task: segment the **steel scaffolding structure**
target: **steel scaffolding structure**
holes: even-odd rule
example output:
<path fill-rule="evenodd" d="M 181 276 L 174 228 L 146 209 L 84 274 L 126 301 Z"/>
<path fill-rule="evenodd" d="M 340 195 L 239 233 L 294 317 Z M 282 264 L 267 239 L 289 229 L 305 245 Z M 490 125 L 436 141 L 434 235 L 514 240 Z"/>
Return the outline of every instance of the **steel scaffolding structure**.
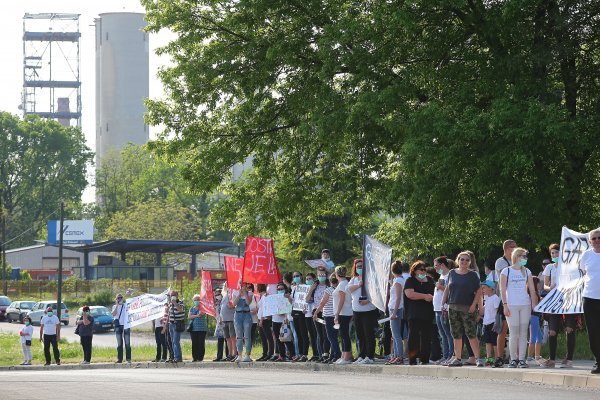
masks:
<path fill-rule="evenodd" d="M 71 126 L 71 121 L 75 121 L 76 126 L 81 127 L 81 93 L 80 70 L 80 49 L 79 14 L 51 13 L 30 14 L 26 13 L 23 18 L 23 88 L 21 109 L 24 115 L 34 114 L 44 118 L 56 119 L 65 126 Z"/>

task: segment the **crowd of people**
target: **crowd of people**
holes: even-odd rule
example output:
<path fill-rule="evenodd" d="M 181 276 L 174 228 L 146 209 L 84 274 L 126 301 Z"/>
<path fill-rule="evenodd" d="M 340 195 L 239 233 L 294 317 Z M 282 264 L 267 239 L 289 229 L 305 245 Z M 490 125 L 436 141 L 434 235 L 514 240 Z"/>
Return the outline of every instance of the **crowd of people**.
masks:
<path fill-rule="evenodd" d="M 215 290 L 217 357 L 212 361 L 253 362 L 252 343 L 259 334 L 261 353 L 254 361 L 277 362 L 316 362 L 340 365 L 374 363 L 378 347 L 387 365 L 425 365 L 433 363 L 450 367 L 464 366 L 526 368 L 532 364 L 547 368 L 572 368 L 577 328 L 585 321 L 591 349 L 596 361 L 600 360 L 600 229 L 589 233 L 590 248 L 581 257 L 580 270 L 584 277 L 583 314 L 540 314 L 533 311 L 540 300 L 556 286 L 559 245 L 549 245 L 550 259 L 544 261 L 544 269 L 538 278 L 528 267 L 528 252 L 509 239 L 503 243 L 504 254 L 492 266 L 485 266 L 485 276 L 481 278 L 475 255 L 472 251 L 462 251 L 454 259 L 444 256 L 435 258 L 431 267 L 421 259 L 409 264 L 393 261 L 385 313 L 373 305 L 363 291 L 363 262 L 357 258 L 349 272 L 345 266 L 334 267 L 325 248 L 322 253 L 323 265 L 303 276 L 301 272 L 286 273 L 277 285 L 269 285 L 240 282 L 239 289 L 229 290 L 225 287 Z M 177 292 L 172 290 L 163 316 L 154 321 L 156 344 L 155 362 L 182 362 L 183 358 L 180 344 L 181 333 L 187 330 L 192 338 L 192 362 L 204 361 L 208 326 L 207 315 L 201 311 L 199 294 L 192 297 L 193 305 L 187 312 Z M 117 340 L 117 363 L 131 362 L 130 329 L 125 329 L 123 296 L 118 294 L 112 312 Z M 275 294 L 283 295 L 291 304 L 300 285 L 309 285 L 305 310 L 265 316 L 265 298 Z M 58 365 L 60 358 L 56 344 L 60 337 L 60 324 L 49 310 L 42 320 L 40 338 L 43 342 L 47 366 L 50 362 L 50 345 L 54 346 L 54 355 Z M 77 322 L 84 354 L 84 364 L 90 362 L 93 319 L 84 306 L 82 318 Z M 32 327 L 27 322 L 21 333 L 25 366 L 31 363 L 31 353 L 27 348 L 31 343 Z M 567 336 L 566 357 L 557 364 L 557 337 L 563 330 Z M 541 346 L 544 339 L 543 327 L 547 330 L 549 359 L 541 358 Z M 600 373 L 597 362 L 591 373 Z M 353 350 L 353 335 L 356 340 L 356 354 Z M 508 356 L 504 351 L 508 335 Z"/>

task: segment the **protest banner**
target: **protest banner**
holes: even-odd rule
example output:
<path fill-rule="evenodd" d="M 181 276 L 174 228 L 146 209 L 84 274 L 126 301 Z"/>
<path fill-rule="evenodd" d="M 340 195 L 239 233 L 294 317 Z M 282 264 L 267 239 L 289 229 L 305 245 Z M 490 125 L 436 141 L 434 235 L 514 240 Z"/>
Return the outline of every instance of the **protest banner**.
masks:
<path fill-rule="evenodd" d="M 392 257 L 392 248 L 374 239 L 365 234 L 363 248 L 363 278 L 365 291 L 366 295 L 370 302 L 380 310 L 386 312 L 386 307 L 387 290 L 389 282 Z"/>
<path fill-rule="evenodd" d="M 246 250 L 244 258 L 243 281 L 246 282 L 268 284 L 276 284 L 281 281 L 281 277 L 274 253 L 274 246 L 273 239 L 268 238 L 250 237 L 246 237 Z"/>
<path fill-rule="evenodd" d="M 292 305 L 286 297 L 282 294 L 264 296 L 264 300 L 263 307 L 264 305 L 263 314 L 265 317 L 274 315 L 283 314 L 287 314 L 291 313 L 292 309 Z"/>
<path fill-rule="evenodd" d="M 163 316 L 168 298 L 170 288 L 159 294 L 143 294 L 132 298 L 126 299 L 126 303 L 127 321 L 125 325 L 125 329 L 133 327 L 153 320 Z"/>
<path fill-rule="evenodd" d="M 298 311 L 306 311 L 309 309 L 309 305 L 306 302 L 306 297 L 312 285 L 307 285 L 301 284 L 303 285 L 295 285 L 292 309 Z"/>
<path fill-rule="evenodd" d="M 327 266 L 325 262 L 321 259 L 316 259 L 312 260 L 305 260 L 305 263 L 310 267 L 314 269 L 319 268 L 317 267 L 322 267 L 326 268 Z"/>
<path fill-rule="evenodd" d="M 239 282 L 242 277 L 243 273 L 244 265 L 244 258 L 232 256 L 225 256 L 224 260 L 226 275 L 227 287 L 230 289 L 239 289 Z"/>
<path fill-rule="evenodd" d="M 200 311 L 215 318 L 216 314 L 212 282 L 211 275 L 209 271 L 202 270 L 201 276 L 202 280 L 200 292 Z"/>
<path fill-rule="evenodd" d="M 556 287 L 547 294 L 536 307 L 534 311 L 551 314 L 574 314 L 583 313 L 583 300 L 582 296 L 584 283 L 583 275 L 579 268 L 579 264 L 582 254 L 592 246 L 588 241 L 588 234 L 574 231 L 564 227 L 562 229 Z"/>

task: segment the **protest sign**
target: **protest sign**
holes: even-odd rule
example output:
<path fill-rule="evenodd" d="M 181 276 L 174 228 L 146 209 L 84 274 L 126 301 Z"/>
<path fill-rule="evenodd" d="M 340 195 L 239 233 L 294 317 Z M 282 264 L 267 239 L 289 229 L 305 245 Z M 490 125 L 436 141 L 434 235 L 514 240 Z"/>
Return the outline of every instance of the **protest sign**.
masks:
<path fill-rule="evenodd" d="M 276 284 L 281 281 L 281 277 L 274 253 L 273 245 L 273 239 L 268 238 L 250 237 L 246 237 L 246 250 L 244 259 L 243 278 L 243 282 L 251 282 L 256 284 L 260 283 L 265 284 Z"/>
<path fill-rule="evenodd" d="M 386 311 L 387 288 L 389 283 L 392 257 L 392 248 L 374 239 L 365 234 L 363 249 L 363 276 L 365 291 L 368 298 L 372 304 L 382 311 Z"/>
<path fill-rule="evenodd" d="M 282 294 L 264 296 L 264 300 L 263 307 L 264 305 L 263 314 L 265 317 L 274 315 L 283 314 L 287 314 L 291 313 L 292 309 L 292 305 L 286 297 Z"/>
<path fill-rule="evenodd" d="M 151 294 L 143 294 L 126 300 L 127 321 L 125 325 L 125 329 L 133 327 L 153 320 L 163 316 L 168 298 L 169 289 L 157 295 Z"/>
<path fill-rule="evenodd" d="M 231 289 L 239 289 L 239 282 L 242 277 L 244 265 L 244 258 L 232 256 L 225 256 L 224 259 L 226 273 L 227 287 Z"/>
<path fill-rule="evenodd" d="M 312 260 L 305 260 L 305 263 L 310 266 L 310 267 L 315 269 L 321 267 L 322 267 L 326 268 L 327 266 L 325 262 L 321 259 L 316 259 Z"/>
<path fill-rule="evenodd" d="M 309 309 L 309 305 L 306 302 L 306 297 L 312 285 L 307 285 L 301 284 L 303 285 L 296 285 L 294 290 L 293 305 L 293 310 L 300 311 L 306 311 Z"/>
<path fill-rule="evenodd" d="M 588 234 L 574 231 L 564 227 L 562 229 L 557 277 L 558 281 L 556 287 L 549 292 L 536 307 L 534 311 L 551 314 L 572 314 L 583 313 L 583 300 L 582 296 L 584 283 L 583 275 L 579 268 L 579 264 L 582 254 L 592 246 L 588 241 Z"/>
<path fill-rule="evenodd" d="M 203 270 L 201 274 L 202 282 L 200 292 L 200 311 L 215 318 L 216 312 L 214 298 L 211 275 L 209 271 L 205 271 Z"/>

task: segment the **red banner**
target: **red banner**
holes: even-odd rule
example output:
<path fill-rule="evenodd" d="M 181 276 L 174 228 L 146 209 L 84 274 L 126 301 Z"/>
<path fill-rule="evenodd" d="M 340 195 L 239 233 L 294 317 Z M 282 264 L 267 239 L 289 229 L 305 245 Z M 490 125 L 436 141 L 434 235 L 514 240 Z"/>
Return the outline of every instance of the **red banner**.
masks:
<path fill-rule="evenodd" d="M 213 289 L 211 276 L 209 271 L 202 271 L 202 283 L 200 291 L 200 311 L 215 318 L 216 314 Z"/>
<path fill-rule="evenodd" d="M 244 258 L 232 256 L 225 256 L 224 259 L 226 273 L 227 287 L 230 289 L 239 289 L 239 282 L 242 277 L 244 266 Z"/>
<path fill-rule="evenodd" d="M 273 248 L 274 246 L 273 239 L 268 238 L 246 237 L 246 250 L 244 259 L 243 280 L 245 282 L 268 284 L 276 284 L 281 281 L 281 277 L 275 257 Z"/>

